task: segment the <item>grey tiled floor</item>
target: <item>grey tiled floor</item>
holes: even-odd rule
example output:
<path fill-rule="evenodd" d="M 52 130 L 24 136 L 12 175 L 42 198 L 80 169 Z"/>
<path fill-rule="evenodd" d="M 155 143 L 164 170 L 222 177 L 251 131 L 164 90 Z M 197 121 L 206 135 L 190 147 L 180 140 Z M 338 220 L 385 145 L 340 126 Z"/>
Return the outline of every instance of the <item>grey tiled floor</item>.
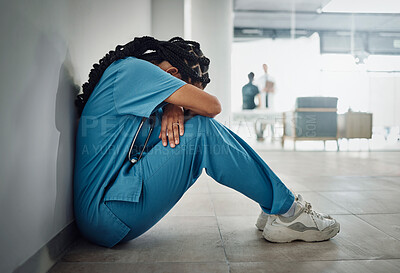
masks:
<path fill-rule="evenodd" d="M 80 239 L 50 272 L 58 272 L 233 272 L 400 272 L 400 152 L 313 152 L 263 151 L 259 153 L 289 187 L 303 195 L 306 200 L 311 202 L 316 210 L 334 215 L 341 224 L 341 232 L 332 240 L 319 243 L 296 242 L 288 244 L 275 244 L 266 242 L 254 224 L 260 209 L 255 202 L 203 175 L 164 219 L 142 236 L 128 243 L 118 245 L 112 249 L 102 248 Z"/>

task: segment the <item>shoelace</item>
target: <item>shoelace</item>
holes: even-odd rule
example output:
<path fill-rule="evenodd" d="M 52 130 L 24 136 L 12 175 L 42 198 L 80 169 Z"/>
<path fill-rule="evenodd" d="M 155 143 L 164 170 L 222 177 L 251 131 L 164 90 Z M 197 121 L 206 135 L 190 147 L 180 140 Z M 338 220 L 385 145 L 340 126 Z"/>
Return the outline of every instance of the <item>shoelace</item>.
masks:
<path fill-rule="evenodd" d="M 324 219 L 323 215 L 313 210 L 312 209 L 312 205 L 308 202 L 304 201 L 305 203 L 304 207 L 306 208 L 304 209 L 305 213 L 306 213 L 321 219 Z"/>

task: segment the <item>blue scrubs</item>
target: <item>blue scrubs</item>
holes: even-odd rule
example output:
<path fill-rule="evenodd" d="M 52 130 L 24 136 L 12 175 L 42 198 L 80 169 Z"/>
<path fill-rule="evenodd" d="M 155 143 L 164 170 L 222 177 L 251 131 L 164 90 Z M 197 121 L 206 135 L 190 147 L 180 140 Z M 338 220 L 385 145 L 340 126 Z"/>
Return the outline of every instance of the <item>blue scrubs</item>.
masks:
<path fill-rule="evenodd" d="M 204 169 L 216 181 L 240 192 L 257 202 L 266 213 L 277 214 L 287 212 L 294 200 L 294 196 L 248 144 L 222 124 L 211 118 L 196 116 L 186 122 L 184 135 L 180 137 L 180 144 L 174 148 L 164 147 L 158 138 L 161 122 L 163 101 L 186 83 L 146 61 L 130 57 L 115 62 L 107 68 L 88 101 L 82 114 L 77 135 L 74 186 L 74 206 L 77 225 L 83 235 L 91 241 L 102 246 L 111 247 L 119 242 L 131 240 L 141 235 L 155 224 L 169 211 L 196 180 Z M 149 117 L 151 113 L 155 113 L 156 123 L 148 145 L 149 148 L 139 162 L 132 166 L 127 157 L 131 142 L 143 117 Z M 141 131 L 137 140 L 138 146 L 143 145 L 150 127 L 147 121 Z"/>

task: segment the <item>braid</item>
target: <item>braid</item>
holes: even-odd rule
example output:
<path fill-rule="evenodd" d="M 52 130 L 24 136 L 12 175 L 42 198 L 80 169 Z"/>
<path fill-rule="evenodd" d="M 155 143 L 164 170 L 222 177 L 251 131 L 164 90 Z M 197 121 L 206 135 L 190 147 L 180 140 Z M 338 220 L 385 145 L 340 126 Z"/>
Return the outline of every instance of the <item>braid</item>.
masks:
<path fill-rule="evenodd" d="M 175 37 L 167 41 L 159 41 L 152 37 L 146 36 L 137 38 L 124 45 L 117 45 L 115 49 L 108 52 L 98 63 L 94 64 L 89 74 L 89 81 L 82 85 L 83 93 L 77 96 L 75 103 L 80 116 L 86 103 L 107 68 L 115 61 L 129 57 L 134 57 L 153 62 L 158 64 L 165 60 L 169 62 L 177 68 L 182 77 L 182 80 L 193 83 L 200 82 L 204 88 L 210 81 L 208 74 L 209 59 L 205 57 L 200 49 L 200 43 L 185 40 L 179 37 Z"/>
<path fill-rule="evenodd" d="M 165 47 L 165 54 L 164 59 L 169 61 L 173 66 L 177 67 L 180 72 L 182 79 L 186 81 L 190 79 L 192 83 L 193 82 L 201 82 L 204 88 L 210 81 L 208 74 L 209 59 L 205 57 L 200 49 L 199 43 L 192 41 L 186 41 L 179 37 L 175 37 L 166 42 L 161 42 L 160 47 Z M 161 53 L 164 53 L 163 49 Z"/>

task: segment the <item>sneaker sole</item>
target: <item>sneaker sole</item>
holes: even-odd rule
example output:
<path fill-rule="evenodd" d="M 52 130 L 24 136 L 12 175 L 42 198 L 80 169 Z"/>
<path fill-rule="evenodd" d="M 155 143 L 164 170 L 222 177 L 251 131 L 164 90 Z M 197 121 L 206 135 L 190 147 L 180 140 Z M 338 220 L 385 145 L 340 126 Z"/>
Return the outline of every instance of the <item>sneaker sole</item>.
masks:
<path fill-rule="evenodd" d="M 328 240 L 332 238 L 337 235 L 340 231 L 340 224 L 336 221 L 335 224 L 331 226 L 326 228 L 325 230 L 321 231 L 308 230 L 303 232 L 299 232 L 288 229 L 284 229 L 280 227 L 269 226 L 264 229 L 263 236 L 267 241 L 277 243 L 287 243 L 295 241 L 315 242 L 319 242 Z"/>

